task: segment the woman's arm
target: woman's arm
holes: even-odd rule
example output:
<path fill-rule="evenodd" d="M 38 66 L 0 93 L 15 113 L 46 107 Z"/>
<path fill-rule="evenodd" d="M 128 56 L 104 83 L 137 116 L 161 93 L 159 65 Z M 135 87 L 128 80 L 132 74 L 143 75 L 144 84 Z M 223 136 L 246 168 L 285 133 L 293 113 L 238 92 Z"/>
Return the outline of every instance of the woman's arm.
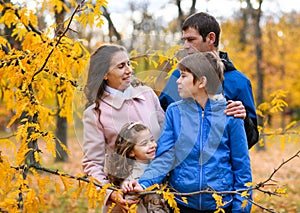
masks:
<path fill-rule="evenodd" d="M 109 182 L 107 177 L 104 172 L 105 152 L 105 141 L 103 131 L 98 125 L 98 117 L 96 113 L 91 106 L 88 109 L 84 111 L 83 118 L 84 133 L 83 138 L 83 156 L 82 165 L 84 173 L 93 177 L 99 180 L 103 185 Z"/>

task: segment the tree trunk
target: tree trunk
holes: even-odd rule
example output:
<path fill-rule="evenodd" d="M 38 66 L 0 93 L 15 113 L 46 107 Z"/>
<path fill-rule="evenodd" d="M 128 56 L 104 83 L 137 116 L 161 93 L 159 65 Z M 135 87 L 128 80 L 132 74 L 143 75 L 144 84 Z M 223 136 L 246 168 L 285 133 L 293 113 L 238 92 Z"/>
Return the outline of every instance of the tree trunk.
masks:
<path fill-rule="evenodd" d="M 56 138 L 56 156 L 55 160 L 64 162 L 68 160 L 68 155 L 66 151 L 62 149 L 62 148 L 60 144 L 61 143 L 65 145 L 67 148 L 67 127 L 68 127 L 66 118 L 59 115 L 60 113 L 60 107 L 57 100 L 57 105 L 58 109 L 57 114 L 57 123 L 55 132 Z M 56 24 L 57 24 L 56 33 L 58 35 L 64 31 L 64 21 L 66 12 L 63 8 L 62 11 L 59 13 L 56 12 L 55 14 Z M 64 2 L 64 0 L 60 0 L 63 2 Z"/>
<path fill-rule="evenodd" d="M 252 9 L 252 15 L 254 23 L 254 35 L 255 43 L 256 63 L 256 67 L 257 85 L 256 98 L 256 102 L 257 106 L 261 104 L 264 100 L 263 96 L 265 95 L 263 94 L 264 88 L 264 71 L 262 67 L 263 56 L 262 43 L 262 34 L 260 26 L 261 14 L 261 7 L 263 0 L 260 0 L 258 9 Z M 263 126 L 263 118 L 259 116 L 258 117 L 258 124 L 259 126 Z M 257 146 L 258 151 L 259 150 L 265 150 L 265 146 Z"/>
<path fill-rule="evenodd" d="M 61 117 L 58 115 L 57 114 L 56 137 L 56 159 L 54 160 L 59 161 L 65 162 L 68 160 L 68 156 L 67 152 L 63 149 L 62 148 L 58 141 L 58 140 L 66 146 L 67 146 L 67 127 L 68 127 L 66 118 L 65 117 Z"/>
<path fill-rule="evenodd" d="M 110 42 L 114 42 L 113 41 L 112 37 L 115 36 L 116 36 L 118 43 L 119 41 L 122 46 L 121 36 L 120 34 L 115 27 L 113 22 L 112 21 L 110 17 L 110 14 L 105 7 L 102 7 L 103 11 L 103 16 L 107 19 L 108 23 L 109 32 Z"/>

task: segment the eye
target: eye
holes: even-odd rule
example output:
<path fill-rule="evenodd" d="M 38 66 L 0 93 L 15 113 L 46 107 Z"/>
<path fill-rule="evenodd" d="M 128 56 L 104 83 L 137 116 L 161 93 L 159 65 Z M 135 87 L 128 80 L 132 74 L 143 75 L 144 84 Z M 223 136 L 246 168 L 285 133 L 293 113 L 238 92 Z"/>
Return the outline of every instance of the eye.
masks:
<path fill-rule="evenodd" d="M 195 40 L 195 38 L 187 37 L 188 38 L 183 38 L 182 41 L 184 42 L 188 41 L 186 42 L 193 42 L 191 41 Z"/>
<path fill-rule="evenodd" d="M 119 70 L 120 69 L 123 69 L 126 65 L 126 63 L 122 63 L 118 65 Z"/>
<path fill-rule="evenodd" d="M 147 141 L 143 141 L 138 144 L 141 146 L 146 146 L 147 145 Z"/>
<path fill-rule="evenodd" d="M 126 66 L 130 66 L 131 64 L 131 62 L 129 61 L 125 62 L 124 62 L 118 65 L 118 68 L 121 69 L 122 69 Z"/>

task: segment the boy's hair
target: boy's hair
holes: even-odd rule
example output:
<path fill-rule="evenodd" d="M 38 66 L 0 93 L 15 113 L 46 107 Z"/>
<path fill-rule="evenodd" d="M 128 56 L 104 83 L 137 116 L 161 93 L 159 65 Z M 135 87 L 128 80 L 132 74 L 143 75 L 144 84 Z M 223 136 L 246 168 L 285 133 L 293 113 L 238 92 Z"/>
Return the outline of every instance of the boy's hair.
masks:
<path fill-rule="evenodd" d="M 184 22 L 182 27 L 182 31 L 186 31 L 189 28 L 193 28 L 197 30 L 202 37 L 204 42 L 206 41 L 206 37 L 210 32 L 214 32 L 216 36 L 216 38 L 214 44 L 215 47 L 218 47 L 219 43 L 220 33 L 221 31 L 220 26 L 216 19 L 212 16 L 207 13 L 203 12 L 198 12 L 200 13 L 196 13 L 188 17 Z"/>
<path fill-rule="evenodd" d="M 137 137 L 140 131 L 148 129 L 145 125 L 138 122 L 131 122 L 133 123 L 128 123 L 123 126 L 116 139 L 115 144 L 115 152 L 109 156 L 108 161 L 106 165 L 109 179 L 114 184 L 118 186 L 122 183 L 122 181 L 128 177 L 131 173 L 135 159 L 135 158 L 130 156 L 130 153 L 133 149 L 137 142 Z"/>
<path fill-rule="evenodd" d="M 192 73 L 192 74 L 194 78 L 193 83 L 195 84 L 197 80 L 204 76 L 207 80 L 206 89 L 207 93 L 212 95 L 216 94 L 219 90 L 222 82 L 223 82 L 224 76 L 223 78 L 224 65 L 219 57 L 216 53 L 212 52 L 198 52 L 187 56 L 180 60 L 177 66 L 180 71 L 186 71 Z"/>

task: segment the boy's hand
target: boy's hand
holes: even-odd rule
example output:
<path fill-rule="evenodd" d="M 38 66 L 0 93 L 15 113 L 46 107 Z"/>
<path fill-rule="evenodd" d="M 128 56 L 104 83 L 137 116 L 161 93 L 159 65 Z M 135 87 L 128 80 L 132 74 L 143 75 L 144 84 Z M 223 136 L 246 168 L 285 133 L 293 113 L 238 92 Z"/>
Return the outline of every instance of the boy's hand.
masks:
<path fill-rule="evenodd" d="M 226 115 L 231 116 L 235 116 L 233 117 L 245 119 L 246 117 L 246 111 L 244 106 L 241 101 L 235 101 L 229 100 L 228 103 L 227 107 L 226 105 L 226 109 L 225 111 Z"/>
<path fill-rule="evenodd" d="M 132 192 L 139 192 L 143 191 L 143 190 L 142 186 L 136 181 L 135 180 L 131 181 L 124 181 L 121 187 L 124 193 L 130 192 L 134 191 Z"/>

